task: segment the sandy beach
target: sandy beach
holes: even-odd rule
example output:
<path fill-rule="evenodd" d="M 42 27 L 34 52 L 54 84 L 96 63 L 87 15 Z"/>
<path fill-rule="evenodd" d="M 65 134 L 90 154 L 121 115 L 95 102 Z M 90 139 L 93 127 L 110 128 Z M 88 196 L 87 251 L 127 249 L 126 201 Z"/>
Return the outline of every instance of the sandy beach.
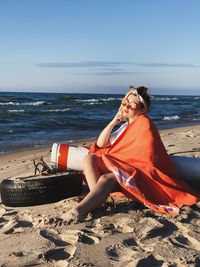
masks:
<path fill-rule="evenodd" d="M 181 208 L 180 214 L 176 216 L 160 215 L 125 198 L 109 200 L 107 209 L 96 211 L 88 215 L 85 220 L 77 224 L 65 225 L 57 225 L 55 219 L 78 202 L 81 197 L 72 197 L 55 203 L 25 207 L 7 207 L 0 203 L 0 265 L 5 267 L 14 266 L 95 266 L 103 267 L 112 266 L 144 267 L 165 266 L 200 266 L 200 202 L 193 206 Z M 42 155 L 46 162 L 50 164 L 51 147 L 0 155 L 0 180 L 11 177 L 34 175 L 33 159 L 39 159 Z M 183 156 L 200 157 L 200 126 L 192 126 L 160 131 L 161 137 L 169 154 Z M 81 140 L 78 144 L 91 145 L 91 140 Z"/>

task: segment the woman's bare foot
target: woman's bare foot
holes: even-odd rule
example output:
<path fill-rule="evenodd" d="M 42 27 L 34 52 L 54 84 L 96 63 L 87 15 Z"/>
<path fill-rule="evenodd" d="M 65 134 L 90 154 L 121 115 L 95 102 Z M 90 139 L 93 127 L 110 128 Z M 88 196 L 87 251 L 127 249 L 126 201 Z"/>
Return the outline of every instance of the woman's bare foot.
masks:
<path fill-rule="evenodd" d="M 79 213 L 77 208 L 73 208 L 71 209 L 67 212 L 62 215 L 61 218 L 62 222 L 65 224 L 69 224 L 73 222 L 77 222 L 80 218 L 81 219 L 80 213 Z"/>

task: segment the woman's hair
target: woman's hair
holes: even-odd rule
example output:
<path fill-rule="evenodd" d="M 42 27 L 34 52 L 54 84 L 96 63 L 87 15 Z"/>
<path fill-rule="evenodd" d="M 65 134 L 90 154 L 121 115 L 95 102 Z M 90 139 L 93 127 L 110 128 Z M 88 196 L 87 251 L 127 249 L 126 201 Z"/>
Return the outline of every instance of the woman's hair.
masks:
<path fill-rule="evenodd" d="M 136 88 L 136 87 L 131 86 L 130 85 L 129 90 L 135 90 L 133 89 L 137 90 L 137 92 L 142 98 L 146 104 L 147 108 L 147 110 L 149 110 L 151 103 L 151 98 L 147 87 L 141 86 Z M 141 103 L 143 106 L 144 107 L 143 103 Z"/>

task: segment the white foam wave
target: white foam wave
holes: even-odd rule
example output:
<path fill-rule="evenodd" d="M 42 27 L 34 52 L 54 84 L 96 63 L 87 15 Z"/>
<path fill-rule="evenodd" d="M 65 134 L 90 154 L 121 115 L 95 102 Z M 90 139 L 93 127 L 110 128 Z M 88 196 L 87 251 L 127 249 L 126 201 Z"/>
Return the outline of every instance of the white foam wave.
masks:
<path fill-rule="evenodd" d="M 89 102 L 91 103 L 86 103 L 86 105 L 101 105 L 103 103 L 97 102 Z"/>
<path fill-rule="evenodd" d="M 167 101 L 178 100 L 178 98 L 174 97 L 152 97 L 153 100 L 158 101 Z"/>
<path fill-rule="evenodd" d="M 117 98 L 112 97 L 108 98 L 104 99 L 105 98 L 100 99 L 101 101 L 105 102 L 109 101 L 107 102 L 111 101 L 114 101 L 119 100 L 120 102 L 122 98 Z"/>
<path fill-rule="evenodd" d="M 13 113 L 21 113 L 25 111 L 22 109 L 20 110 L 8 110 L 8 112 Z"/>
<path fill-rule="evenodd" d="M 180 117 L 176 115 L 174 116 L 166 116 L 162 119 L 165 120 L 169 120 L 167 121 L 174 120 L 179 120 L 180 118 Z"/>
<path fill-rule="evenodd" d="M 6 105 L 4 106 L 9 105 L 20 105 L 20 103 L 12 102 L 0 102 L 0 105 Z"/>
<path fill-rule="evenodd" d="M 84 102 L 82 103 L 87 102 L 85 103 L 90 102 L 99 102 L 99 99 L 77 99 L 74 101 L 79 102 Z"/>
<path fill-rule="evenodd" d="M 119 100 L 120 102 L 122 98 L 108 97 L 110 98 L 104 98 L 98 99 L 92 98 L 94 99 L 77 99 L 74 101 L 78 102 L 93 103 L 105 102 L 109 102 Z"/>
<path fill-rule="evenodd" d="M 37 101 L 35 102 L 27 102 L 20 104 L 23 105 L 29 105 L 32 106 L 30 105 L 35 106 L 42 105 L 46 102 L 44 101 Z"/>
<path fill-rule="evenodd" d="M 44 110 L 41 112 L 63 112 L 71 110 L 70 108 L 65 108 L 63 109 L 56 109 Z"/>
<path fill-rule="evenodd" d="M 4 106 L 2 105 L 9 106 L 7 105 L 16 106 L 22 105 L 25 106 L 23 105 L 30 106 L 36 106 L 41 105 L 45 103 L 45 101 L 28 102 L 23 102 L 25 103 L 21 102 L 23 103 L 16 102 L 12 102 L 13 101 L 9 102 L 0 102 L 0 105 Z"/>

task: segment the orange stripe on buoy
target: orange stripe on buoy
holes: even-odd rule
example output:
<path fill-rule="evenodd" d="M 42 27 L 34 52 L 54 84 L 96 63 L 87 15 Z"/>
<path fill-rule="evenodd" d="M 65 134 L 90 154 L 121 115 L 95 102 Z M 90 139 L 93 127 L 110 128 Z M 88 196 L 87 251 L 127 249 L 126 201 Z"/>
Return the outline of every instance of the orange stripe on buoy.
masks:
<path fill-rule="evenodd" d="M 58 166 L 59 170 L 67 170 L 67 161 L 68 157 L 69 145 L 67 144 L 60 144 L 59 154 L 58 159 Z"/>

